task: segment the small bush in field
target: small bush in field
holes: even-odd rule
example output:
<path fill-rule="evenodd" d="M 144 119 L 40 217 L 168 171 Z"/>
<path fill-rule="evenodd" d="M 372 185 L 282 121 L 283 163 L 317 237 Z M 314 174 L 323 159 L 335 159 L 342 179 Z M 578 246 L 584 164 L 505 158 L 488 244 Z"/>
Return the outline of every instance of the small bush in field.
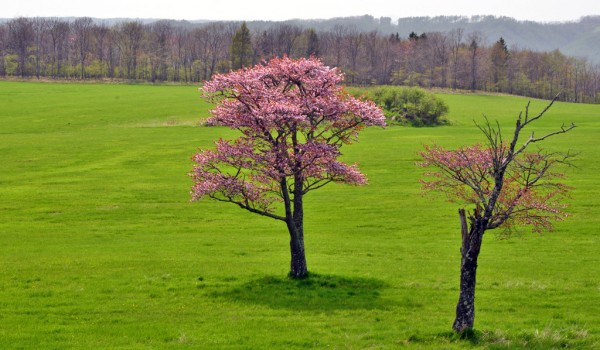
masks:
<path fill-rule="evenodd" d="M 447 113 L 449 109 L 447 104 L 433 94 L 419 88 L 409 87 L 380 87 L 368 91 L 367 96 L 384 109 L 386 117 L 390 123 L 407 124 L 414 126 L 432 126 L 446 124 L 447 120 L 443 118 Z"/>

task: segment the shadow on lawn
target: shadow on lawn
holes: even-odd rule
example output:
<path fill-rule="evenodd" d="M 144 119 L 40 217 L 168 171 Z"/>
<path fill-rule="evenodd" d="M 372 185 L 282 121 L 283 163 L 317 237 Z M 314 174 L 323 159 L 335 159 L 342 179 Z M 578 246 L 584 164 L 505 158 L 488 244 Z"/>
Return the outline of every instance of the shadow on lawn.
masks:
<path fill-rule="evenodd" d="M 307 279 L 297 280 L 284 277 L 269 276 L 248 282 L 230 290 L 212 293 L 216 297 L 221 297 L 242 302 L 266 305 L 273 308 L 280 308 L 298 310 L 317 310 L 321 311 L 347 309 L 383 309 L 391 306 L 389 301 L 380 299 L 380 290 L 386 287 L 385 283 L 379 280 L 371 278 L 349 278 L 331 275 L 323 275 L 311 273 Z"/>

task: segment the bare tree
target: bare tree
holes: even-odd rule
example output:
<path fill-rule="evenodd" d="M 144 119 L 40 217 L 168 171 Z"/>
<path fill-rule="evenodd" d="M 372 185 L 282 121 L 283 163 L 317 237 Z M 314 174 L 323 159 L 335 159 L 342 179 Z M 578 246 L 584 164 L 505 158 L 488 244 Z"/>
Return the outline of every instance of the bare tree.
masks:
<path fill-rule="evenodd" d="M 208 70 L 205 79 L 210 79 L 214 73 L 216 73 L 219 61 L 227 61 L 228 47 L 230 46 L 231 36 L 228 36 L 226 24 L 220 23 L 212 23 L 205 27 L 206 34 L 207 56 L 207 68 Z"/>
<path fill-rule="evenodd" d="M 100 68 L 99 76 L 104 76 L 105 56 L 105 51 L 109 33 L 110 29 L 104 23 L 100 23 L 102 24 L 95 25 L 92 29 L 93 36 L 95 40 L 96 47 L 96 54 Z"/>
<path fill-rule="evenodd" d="M 3 24 L 0 24 L 0 76 L 6 76 L 5 57 L 8 46 L 8 37 L 7 32 L 8 34 L 7 26 Z"/>
<path fill-rule="evenodd" d="M 376 75 L 377 83 L 383 85 L 391 83 L 394 70 L 395 70 L 398 62 L 397 58 L 401 50 L 402 42 L 398 34 L 393 34 L 386 38 L 380 38 L 378 48 L 378 54 L 380 62 L 380 66 Z"/>
<path fill-rule="evenodd" d="M 431 86 L 430 80 L 428 59 L 429 57 L 429 53 L 426 34 L 424 33 L 419 36 L 412 32 L 408 40 L 403 46 L 402 54 L 400 58 L 402 67 L 398 70 L 403 73 L 396 77 L 397 83 L 412 86 Z"/>
<path fill-rule="evenodd" d="M 470 55 L 471 78 L 471 82 L 470 86 L 471 90 L 477 90 L 477 77 L 478 59 L 480 48 L 482 44 L 483 39 L 482 38 L 482 34 L 478 32 L 474 32 L 469 34 L 468 38 Z"/>
<path fill-rule="evenodd" d="M 8 22 L 8 38 L 9 46 L 18 56 L 19 63 L 18 68 L 18 73 L 21 77 L 25 77 L 27 74 L 27 68 L 26 66 L 29 48 L 32 44 L 34 40 L 34 34 L 33 23 L 29 18 L 19 17 Z"/>
<path fill-rule="evenodd" d="M 280 24 L 271 28 L 274 32 L 275 42 L 275 51 L 276 55 L 280 57 L 284 55 L 291 57 L 293 56 L 294 49 L 297 45 L 298 40 L 302 34 L 302 29 L 298 26 L 286 24 Z"/>
<path fill-rule="evenodd" d="M 218 63 L 226 60 L 227 53 L 229 45 L 224 23 L 216 22 L 196 29 L 191 32 L 192 39 L 191 42 L 194 47 L 195 55 L 199 62 L 198 80 L 207 80 L 211 78 L 216 71 Z"/>
<path fill-rule="evenodd" d="M 58 19 L 48 19 L 48 27 L 51 43 L 50 42 L 51 50 L 51 76 L 56 77 L 60 75 L 63 60 L 67 54 L 68 45 L 67 43 L 67 39 L 70 27 L 68 22 Z"/>
<path fill-rule="evenodd" d="M 186 71 L 186 55 L 187 33 L 183 28 L 176 28 L 173 33 L 171 49 L 171 61 L 173 72 L 173 80 L 176 81 L 187 80 Z M 182 77 L 182 71 L 183 73 L 183 80 Z"/>
<path fill-rule="evenodd" d="M 358 66 L 359 58 L 363 41 L 363 35 L 354 28 L 349 28 L 347 33 L 343 41 L 343 45 L 344 51 L 348 60 L 349 64 L 350 71 L 347 73 L 350 83 L 354 84 L 358 73 Z"/>
<path fill-rule="evenodd" d="M 183 36 L 183 61 L 184 79 L 187 83 L 193 81 L 193 66 L 194 62 L 197 58 L 196 54 L 197 50 L 194 47 L 196 44 L 193 39 L 190 31 L 186 29 Z"/>
<path fill-rule="evenodd" d="M 107 34 L 105 46 L 105 50 L 107 70 L 107 76 L 110 78 L 114 78 L 116 69 L 118 65 L 120 53 L 118 44 L 120 35 L 116 27 L 111 27 Z"/>
<path fill-rule="evenodd" d="M 119 37 L 118 44 L 126 65 L 126 79 L 136 79 L 137 75 L 138 56 L 144 33 L 143 26 L 140 22 L 134 21 L 122 23 L 119 27 Z"/>
<path fill-rule="evenodd" d="M 365 82 L 374 79 L 378 81 L 380 80 L 381 70 L 381 64 L 380 62 L 384 53 L 384 51 L 381 45 L 381 37 L 377 31 L 372 31 L 365 34 L 363 43 L 366 59 L 366 67 L 365 67 L 368 72 L 367 76 L 366 76 L 361 79 Z"/>
<path fill-rule="evenodd" d="M 172 25 L 169 21 L 163 20 L 150 25 L 149 34 L 151 36 L 151 40 L 149 40 L 149 46 L 151 51 L 152 81 L 158 80 L 165 81 L 168 79 L 168 61 L 170 49 L 169 48 L 170 41 L 174 30 Z"/>
<path fill-rule="evenodd" d="M 456 90 L 457 88 L 458 75 L 459 59 L 459 52 L 462 44 L 462 40 L 464 33 L 464 28 L 457 28 L 450 31 L 449 36 L 448 34 L 451 48 L 452 56 L 452 88 Z"/>
<path fill-rule="evenodd" d="M 349 30 L 347 26 L 336 24 L 333 29 L 325 34 L 327 52 L 330 60 L 334 66 L 338 67 L 342 67 L 342 57 L 344 42 L 345 37 L 346 37 Z"/>
<path fill-rule="evenodd" d="M 450 47 L 448 38 L 445 34 L 438 32 L 427 33 L 427 36 L 425 41 L 428 51 L 427 60 L 429 64 L 430 76 L 430 87 L 437 86 L 442 87 L 446 87 L 447 82 L 448 66 L 450 54 Z"/>
<path fill-rule="evenodd" d="M 44 45 L 44 38 L 47 32 L 47 22 L 45 18 L 39 17 L 32 19 L 32 23 L 34 42 L 35 73 L 37 78 L 40 79 L 41 75 L 42 64 Z"/>
<path fill-rule="evenodd" d="M 267 60 L 276 56 L 275 41 L 275 34 L 273 30 L 264 30 L 259 34 L 252 37 L 256 41 L 255 46 L 255 54 L 257 55 L 257 59 L 261 60 Z"/>
<path fill-rule="evenodd" d="M 73 31 L 75 35 L 75 44 L 78 55 L 81 72 L 81 79 L 85 79 L 85 66 L 87 57 L 90 52 L 91 42 L 91 32 L 93 25 L 93 20 L 88 17 L 83 17 L 75 20 L 72 25 Z"/>

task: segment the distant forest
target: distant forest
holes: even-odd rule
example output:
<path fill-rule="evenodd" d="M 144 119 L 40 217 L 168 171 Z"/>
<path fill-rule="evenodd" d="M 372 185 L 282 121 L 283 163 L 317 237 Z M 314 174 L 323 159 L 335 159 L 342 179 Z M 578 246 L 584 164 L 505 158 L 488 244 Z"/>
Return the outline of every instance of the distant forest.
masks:
<path fill-rule="evenodd" d="M 81 80 L 86 79 L 102 80 L 106 79 L 159 82 L 199 82 L 209 79 L 214 74 L 254 64 L 275 56 L 305 57 L 318 56 L 328 65 L 339 67 L 345 72 L 347 84 L 366 85 L 401 85 L 499 92 L 548 99 L 562 91 L 562 100 L 577 102 L 600 103 L 600 66 L 597 62 L 600 52 L 600 17 L 589 17 L 573 23 L 544 24 L 492 17 L 445 17 L 402 19 L 395 23 L 389 18 L 376 19 L 370 16 L 325 20 L 299 20 L 279 22 L 194 22 L 159 20 L 101 20 L 89 18 L 19 18 L 0 20 L 0 77 L 8 77 Z M 578 57 L 566 55 L 559 47 L 570 47 Z M 586 52 L 576 52 L 580 47 L 587 47 Z"/>

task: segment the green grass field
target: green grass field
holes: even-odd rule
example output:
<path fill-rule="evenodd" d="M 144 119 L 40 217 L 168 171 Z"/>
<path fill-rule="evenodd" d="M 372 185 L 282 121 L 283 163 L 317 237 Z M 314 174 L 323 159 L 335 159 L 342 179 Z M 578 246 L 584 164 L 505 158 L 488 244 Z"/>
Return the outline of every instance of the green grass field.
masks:
<path fill-rule="evenodd" d="M 598 175 L 600 170 L 600 106 L 557 103 L 537 125 L 540 133 L 573 121 L 579 126 L 570 133 L 549 139 L 544 148 L 579 151 L 576 168 L 566 169 L 569 184 L 574 187 L 570 219 L 557 225 L 555 232 L 538 235 L 525 231 L 507 240 L 491 232 L 486 236 L 479 263 L 475 338 L 460 340 L 450 333 L 458 292 L 460 231 L 456 205 L 420 191 L 416 152 L 426 143 L 454 146 L 482 140 L 472 121 L 484 114 L 509 128 L 528 100 L 518 97 L 441 94 L 450 106 L 450 126 L 431 128 L 395 127 L 365 130 L 360 143 L 343 148 L 345 161 L 358 162 L 371 183 L 364 187 L 332 185 L 307 195 L 305 219 L 307 258 L 312 277 L 304 281 L 287 280 L 289 252 L 287 231 L 282 223 L 243 211 L 231 205 L 208 201 L 189 203 L 191 156 L 200 147 L 211 147 L 213 139 L 235 136 L 235 132 L 222 128 L 197 127 L 197 121 L 208 116 L 208 106 L 201 100 L 195 86 L 144 86 L 0 82 L 0 349 L 167 349 L 190 348 L 223 349 L 286 349 L 309 348 L 358 349 L 428 348 L 432 349 L 600 348 L 600 195 Z M 539 111 L 546 102 L 532 101 L 532 110 Z"/>

